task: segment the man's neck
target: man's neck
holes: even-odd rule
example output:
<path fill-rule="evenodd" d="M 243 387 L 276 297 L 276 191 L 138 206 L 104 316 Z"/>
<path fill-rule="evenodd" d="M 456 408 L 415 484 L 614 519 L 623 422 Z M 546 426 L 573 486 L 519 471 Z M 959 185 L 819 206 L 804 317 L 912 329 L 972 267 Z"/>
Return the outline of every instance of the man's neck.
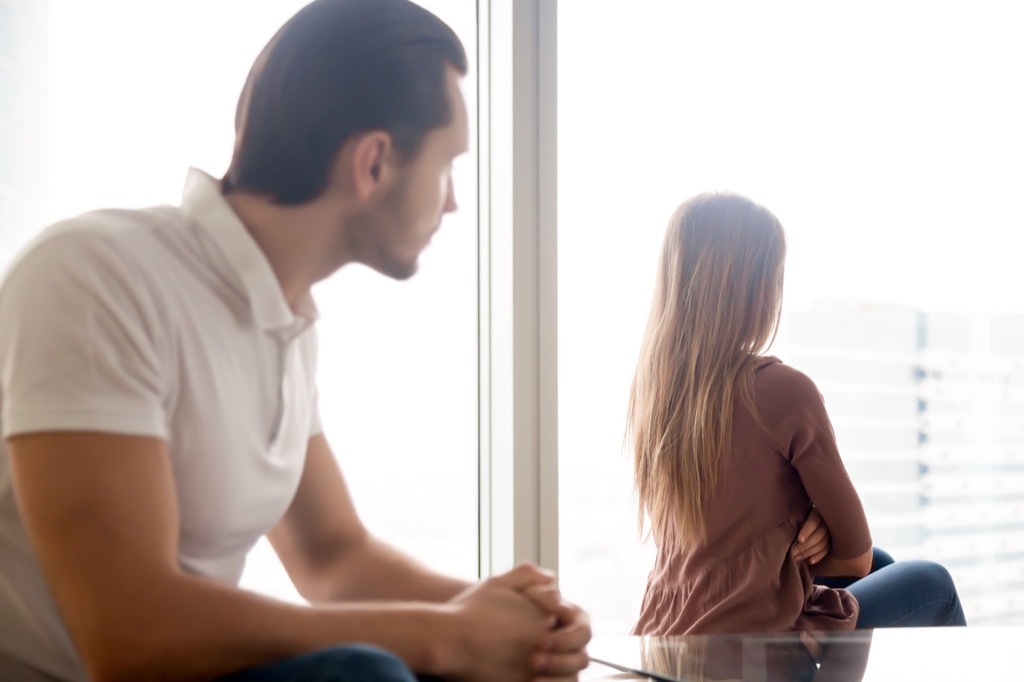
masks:
<path fill-rule="evenodd" d="M 313 285 L 331 274 L 349 261 L 344 253 L 340 253 L 337 234 L 340 221 L 337 209 L 321 201 L 297 206 L 285 206 L 274 204 L 260 197 L 242 193 L 231 193 L 224 197 L 266 257 L 280 285 L 287 302 L 294 310 L 299 302 L 307 297 Z"/>

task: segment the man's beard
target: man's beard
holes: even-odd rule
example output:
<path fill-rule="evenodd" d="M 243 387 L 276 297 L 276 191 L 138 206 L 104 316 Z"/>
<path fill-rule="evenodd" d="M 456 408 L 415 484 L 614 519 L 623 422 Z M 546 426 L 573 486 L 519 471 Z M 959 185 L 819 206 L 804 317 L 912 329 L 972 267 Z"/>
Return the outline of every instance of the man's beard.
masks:
<path fill-rule="evenodd" d="M 355 218 L 355 232 L 361 236 L 372 249 L 373 257 L 368 258 L 364 257 L 364 263 L 384 275 L 397 280 L 405 280 L 415 274 L 418 268 L 418 253 L 413 255 L 409 260 L 402 259 L 395 251 L 404 232 L 413 221 L 408 218 L 407 198 L 409 193 L 410 179 L 409 175 L 403 173 L 389 192 L 381 200 L 378 207 L 367 211 L 359 217 Z"/>

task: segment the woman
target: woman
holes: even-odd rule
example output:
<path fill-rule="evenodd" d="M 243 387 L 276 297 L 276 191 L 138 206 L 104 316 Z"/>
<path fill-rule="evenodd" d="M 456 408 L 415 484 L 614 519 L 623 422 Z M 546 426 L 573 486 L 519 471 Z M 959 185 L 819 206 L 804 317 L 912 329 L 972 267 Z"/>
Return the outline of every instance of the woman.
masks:
<path fill-rule="evenodd" d="M 720 193 L 699 195 L 683 203 L 673 215 L 665 237 L 651 313 L 631 391 L 628 428 L 635 455 L 635 481 L 640 503 L 640 523 L 648 520 L 658 551 L 634 634 L 663 635 L 693 633 L 834 630 L 902 625 L 965 624 L 962 609 L 948 572 L 932 562 L 898 562 L 871 573 L 872 543 L 863 507 L 840 459 L 831 425 L 818 390 L 809 377 L 761 352 L 771 346 L 780 317 L 785 250 L 784 229 L 772 213 L 742 196 Z M 819 512 L 832 535 L 829 555 L 813 564 L 793 548 L 798 530 L 812 509 Z M 860 577 L 845 590 L 813 583 L 816 576 Z"/>

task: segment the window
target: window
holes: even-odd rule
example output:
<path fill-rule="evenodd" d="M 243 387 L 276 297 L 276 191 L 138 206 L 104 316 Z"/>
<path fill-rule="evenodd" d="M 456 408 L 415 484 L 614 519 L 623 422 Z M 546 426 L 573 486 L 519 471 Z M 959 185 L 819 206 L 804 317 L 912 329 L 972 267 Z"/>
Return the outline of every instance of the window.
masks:
<path fill-rule="evenodd" d="M 16 25 L 16 15 L 13 8 L 4 1 L 0 0 L 0 59 L 5 60 L 13 60 L 15 57 L 18 37 L 18 33 Z"/>
<path fill-rule="evenodd" d="M 21 165 L 20 150 L 12 134 L 4 131 L 0 131 L 0 186 L 14 190 L 21 180 L 18 170 Z"/>
<path fill-rule="evenodd" d="M 11 67 L 0 66 L 0 126 L 9 127 L 14 125 L 16 118 L 16 82 L 14 78 L 14 69 Z"/>
<path fill-rule="evenodd" d="M 1024 50 L 1013 36 L 1015 10 L 1004 3 L 860 3 L 852 7 L 807 2 L 639 2 L 611 5 L 564 0 L 559 3 L 559 258 L 560 574 L 565 592 L 593 610 L 596 632 L 624 635 L 635 621 L 654 549 L 637 543 L 629 454 L 622 449 L 627 396 L 649 307 L 662 232 L 675 205 L 699 191 L 726 189 L 744 193 L 774 211 L 787 229 L 789 244 L 784 320 L 774 353 L 815 379 L 829 407 L 843 456 L 864 501 L 875 542 L 900 558 L 934 558 L 948 566 L 958 585 L 970 623 L 1024 623 L 1024 424 L 1019 417 L 1024 406 L 1024 309 L 1017 256 L 1023 243 L 1024 211 L 1015 196 L 1022 183 L 1024 96 L 1017 87 Z"/>
<path fill-rule="evenodd" d="M 23 242 L 32 226 L 41 220 L 44 185 L 45 145 L 43 116 L 33 115 L 41 113 L 45 94 L 45 3 L 16 0 L 0 0 L 0 226 L 0 266 L 4 265 L 12 254 Z"/>
<path fill-rule="evenodd" d="M 455 169 L 460 212 L 448 218 L 413 281 L 396 283 L 356 267 L 346 268 L 316 289 L 321 308 L 321 408 L 328 433 L 365 521 L 379 534 L 443 570 L 471 578 L 492 529 L 478 526 L 478 440 L 489 407 L 500 414 L 498 425 L 480 438 L 502 449 L 500 471 L 483 471 L 482 480 L 514 472 L 514 492 L 524 480 L 531 498 L 510 500 L 507 489 L 484 502 L 506 533 L 508 508 L 515 506 L 515 559 L 538 558 L 551 535 L 544 507 L 558 507 L 558 566 L 565 594 L 592 611 L 597 633 L 625 634 L 633 622 L 654 551 L 636 540 L 629 460 L 622 448 L 626 397 L 646 317 L 663 227 L 677 203 L 698 191 L 731 188 L 762 202 L 779 215 L 790 236 L 785 317 L 774 352 L 815 378 L 830 408 L 845 460 L 863 497 L 876 542 L 901 558 L 934 557 L 952 569 L 972 623 L 1024 622 L 1024 435 L 1019 415 L 1024 404 L 1024 313 L 1015 261 L 1024 243 L 1024 212 L 1014 197 L 1022 183 L 1024 96 L 1016 86 L 1024 55 L 1006 4 L 860 3 L 855 11 L 809 2 L 557 2 L 558 360 L 544 355 L 551 333 L 540 292 L 517 290 L 538 264 L 520 265 L 518 249 L 534 249 L 542 277 L 549 273 L 544 235 L 519 233 L 554 197 L 517 197 L 529 176 L 541 178 L 551 157 L 545 120 L 528 126 L 528 145 L 506 135 L 530 115 L 519 96 L 544 76 L 547 54 L 529 52 L 546 27 L 524 1 L 422 0 L 460 34 L 469 53 L 515 53 L 510 79 L 501 63 L 480 98 L 493 149 L 474 149 Z M 49 129 L 34 149 L 47 150 L 47 221 L 94 208 L 175 202 L 188 165 L 220 173 L 229 161 L 235 100 L 253 57 L 302 0 L 256 3 L 239 0 L 159 2 L 50 0 L 45 40 L 19 42 L 48 45 L 47 57 L 22 62 L 48 65 Z M 554 392 L 547 376 L 521 381 L 525 373 L 557 373 L 558 489 L 545 488 L 544 402 Z M 255 550 L 243 584 L 285 598 L 298 598 L 264 543 Z M 495 320 L 481 324 L 493 376 L 478 372 L 477 267 L 498 282 L 483 305 Z M 518 530 L 533 525 L 539 539 L 537 551 L 520 549 Z M 476 222 L 478 200 L 495 227 L 481 242 Z M 465 84 L 475 129 L 476 81 L 472 72 Z M 526 47 L 507 24 L 532 25 Z M 44 6 L 0 0 L 0 30 L 8 7 Z M 477 36 L 477 13 L 491 30 Z M 522 464 L 524 449 L 539 459 Z"/>

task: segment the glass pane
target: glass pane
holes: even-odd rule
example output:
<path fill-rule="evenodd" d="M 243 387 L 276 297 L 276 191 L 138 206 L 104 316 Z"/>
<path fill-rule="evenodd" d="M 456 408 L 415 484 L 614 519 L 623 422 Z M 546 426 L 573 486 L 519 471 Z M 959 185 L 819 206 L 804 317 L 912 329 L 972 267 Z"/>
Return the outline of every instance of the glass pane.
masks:
<path fill-rule="evenodd" d="M 16 108 L 16 94 L 17 82 L 14 76 L 14 66 L 0 66 L 0 125 L 5 127 L 14 125 L 17 117 Z"/>
<path fill-rule="evenodd" d="M 1018 254 L 1024 243 L 1024 207 L 1016 196 L 1024 182 L 1024 92 L 1018 84 L 1024 49 L 1014 33 L 1016 10 L 1004 2 L 870 2 L 851 5 L 805 2 L 638 2 L 609 5 L 563 0 L 559 4 L 559 327 L 561 580 L 566 593 L 592 608 L 597 632 L 624 634 L 634 623 L 654 550 L 637 542 L 630 454 L 622 447 L 627 395 L 648 313 L 660 243 L 670 214 L 681 201 L 701 191 L 724 189 L 744 193 L 774 211 L 788 231 L 785 313 L 774 353 L 815 379 L 831 412 L 841 451 L 865 505 L 875 542 L 900 559 L 929 558 L 944 562 L 956 579 L 971 624 L 1024 622 L 1024 327 Z"/>
<path fill-rule="evenodd" d="M 0 130 L 0 185 L 13 191 L 17 191 L 21 182 L 21 177 L 18 172 L 22 166 L 20 150 L 13 135 L 9 131 Z"/>
<path fill-rule="evenodd" d="M 475 149 L 457 164 L 455 184 L 460 211 L 450 216 L 421 261 L 419 274 L 408 282 L 395 283 L 364 268 L 348 267 L 314 290 L 321 310 L 319 377 L 322 419 L 363 520 L 375 533 L 440 570 L 474 578 L 478 564 L 477 493 L 476 202 Z M 232 147 L 235 101 L 254 58 L 279 26 L 306 3 L 302 1 L 184 0 L 163 3 L 128 0 L 51 0 L 49 15 L 49 190 L 48 221 L 102 206 L 137 206 L 178 202 L 186 168 L 194 165 L 219 176 L 226 168 Z M 242 584 L 287 599 L 299 599 L 266 542 L 254 549 Z M 475 53 L 476 7 L 472 0 L 426 3 L 459 33 L 471 58 Z M 469 75 L 465 92 L 475 129 L 475 74 Z"/>
<path fill-rule="evenodd" d="M 45 45 L 45 2 L 17 3 L 0 1 L 0 268 L 4 265 L 42 218 L 42 199 L 45 185 L 43 119 L 32 115 L 39 110 L 45 94 Z"/>
<path fill-rule="evenodd" d="M 318 295 L 332 302 L 331 319 L 321 325 L 321 374 L 321 410 L 330 439 L 350 483 L 358 509 L 371 528 L 435 568 L 469 579 L 478 574 L 477 215 L 475 63 L 463 84 L 469 106 L 472 150 L 455 162 L 455 192 L 460 210 L 444 218 L 444 226 L 422 257 L 418 274 L 407 282 L 394 282 L 364 268 L 346 268 L 321 285 Z M 460 37 L 472 61 L 476 52 L 476 5 L 474 0 L 423 0 L 418 3 L 444 19 Z"/>
<path fill-rule="evenodd" d="M 9 60 L 15 60 L 18 35 L 16 24 L 16 15 L 12 7 L 8 6 L 5 2 L 0 2 L 0 59 Z"/>

